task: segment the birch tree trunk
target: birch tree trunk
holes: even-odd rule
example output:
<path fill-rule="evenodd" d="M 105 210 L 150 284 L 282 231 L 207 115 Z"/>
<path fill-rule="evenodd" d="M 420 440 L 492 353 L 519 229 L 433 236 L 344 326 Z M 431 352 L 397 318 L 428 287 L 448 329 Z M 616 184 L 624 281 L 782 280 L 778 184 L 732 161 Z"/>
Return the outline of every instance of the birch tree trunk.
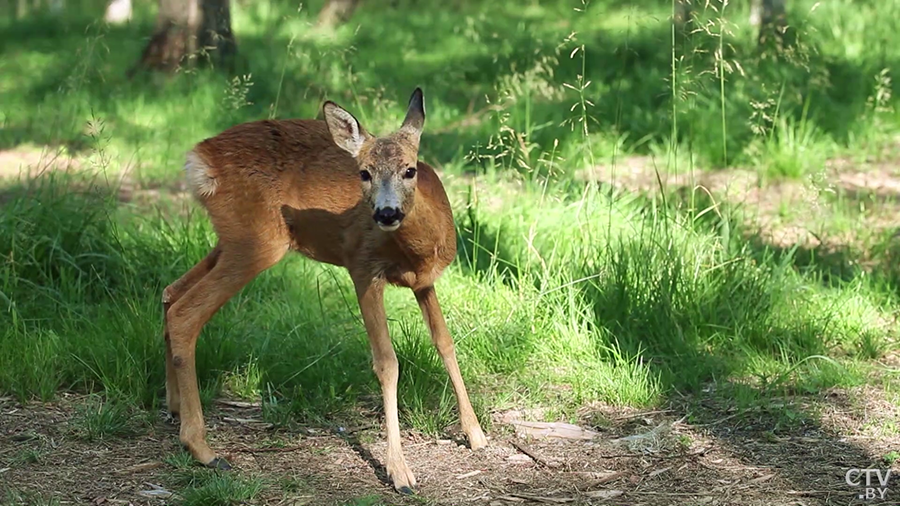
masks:
<path fill-rule="evenodd" d="M 139 68 L 168 72 L 173 72 L 181 66 L 187 64 L 206 63 L 231 69 L 238 49 L 231 28 L 229 0 L 160 0 L 156 31 L 145 48 L 140 60 L 128 74 L 132 74 Z"/>
<path fill-rule="evenodd" d="M 335 26 L 343 23 L 350 19 L 360 0 L 328 0 L 319 13 L 317 21 L 317 26 Z"/>
<path fill-rule="evenodd" d="M 774 40 L 780 43 L 783 41 L 783 37 L 786 24 L 786 17 L 785 0 L 752 0 L 750 16 L 750 23 L 758 29 L 758 45 L 765 45 L 769 40 Z"/>

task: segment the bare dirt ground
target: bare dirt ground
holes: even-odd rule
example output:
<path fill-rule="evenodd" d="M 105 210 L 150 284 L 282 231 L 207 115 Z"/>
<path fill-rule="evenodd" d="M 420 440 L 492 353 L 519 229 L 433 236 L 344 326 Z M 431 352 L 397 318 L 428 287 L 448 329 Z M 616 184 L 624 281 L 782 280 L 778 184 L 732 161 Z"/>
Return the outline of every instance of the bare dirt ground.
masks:
<path fill-rule="evenodd" d="M 489 447 L 475 453 L 455 440 L 429 438 L 413 432 L 404 432 L 404 452 L 419 481 L 419 497 L 399 497 L 387 483 L 382 462 L 386 443 L 380 426 L 341 435 L 321 428 L 280 429 L 264 423 L 258 407 L 218 402 L 207 412 L 211 445 L 229 458 L 240 476 L 258 476 L 265 482 L 261 492 L 245 504 L 298 505 L 365 504 L 419 505 L 618 504 L 785 505 L 900 504 L 900 489 L 891 482 L 885 500 L 859 500 L 864 488 L 847 485 L 845 475 L 851 468 L 891 468 L 882 458 L 891 449 L 900 449 L 897 402 L 873 387 L 853 390 L 834 390 L 815 397 L 783 399 L 784 405 L 820 414 L 774 435 L 772 413 L 762 409 L 741 413 L 716 405 L 712 397 L 652 412 L 640 412 L 597 406 L 584 410 L 579 426 L 594 432 L 592 439 L 540 439 L 511 429 L 510 420 L 538 417 L 509 412 L 496 414 Z M 138 435 L 87 441 L 79 436 L 77 408 L 84 399 L 68 396 L 54 403 L 22 405 L 9 398 L 0 400 L 0 483 L 27 497 L 57 497 L 60 504 L 112 504 L 156 505 L 177 503 L 178 495 L 164 499 L 142 496 L 155 488 L 178 492 L 169 457 L 180 452 L 176 426 L 159 418 L 145 425 Z M 352 503 L 362 497 L 380 497 L 382 502 Z M 631 443 L 619 438 L 651 434 Z M 696 422 L 688 423 L 683 415 L 689 410 Z M 894 464 L 893 473 L 900 472 L 900 462 Z"/>

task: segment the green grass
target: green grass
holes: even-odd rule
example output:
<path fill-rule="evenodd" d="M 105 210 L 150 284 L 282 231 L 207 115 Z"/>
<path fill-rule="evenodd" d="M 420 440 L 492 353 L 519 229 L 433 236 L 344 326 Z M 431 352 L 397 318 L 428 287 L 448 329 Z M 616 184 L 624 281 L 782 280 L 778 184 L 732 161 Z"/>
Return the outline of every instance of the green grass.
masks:
<path fill-rule="evenodd" d="M 97 400 L 86 402 L 78 406 L 78 411 L 72 423 L 76 435 L 82 439 L 91 442 L 113 437 L 125 437 L 134 435 L 138 433 L 138 426 L 139 419 L 135 418 L 134 414 L 129 412 L 129 407 L 122 403 Z"/>
<path fill-rule="evenodd" d="M 381 498 L 375 495 L 371 495 L 358 498 L 345 503 L 341 506 L 380 506 L 385 504 Z"/>
<path fill-rule="evenodd" d="M 182 155 L 192 144 L 235 123 L 264 117 L 314 117 L 324 97 L 340 101 L 376 133 L 399 125 L 406 97 L 415 85 L 424 86 L 429 116 L 421 146 L 424 159 L 441 167 L 454 207 L 460 253 L 437 286 L 473 402 L 486 426 L 491 412 L 514 407 L 543 407 L 551 418 L 572 419 L 589 402 L 650 408 L 715 385 L 721 401 L 741 407 L 766 407 L 767 399 L 865 383 L 878 359 L 897 347 L 891 321 L 900 288 L 891 239 L 872 238 L 877 268 L 862 270 L 858 251 L 839 258 L 813 249 L 774 247 L 744 228 L 740 208 L 726 203 L 714 208 L 702 192 L 660 196 L 619 195 L 572 177 L 582 169 L 634 155 L 650 155 L 661 171 L 684 173 L 738 165 L 757 168 L 764 184 L 783 179 L 816 180 L 829 156 L 882 157 L 899 130 L 891 77 L 898 69 L 900 1 L 885 1 L 876 8 L 846 0 L 789 2 L 793 46 L 757 48 L 741 5 L 699 12 L 705 28 L 672 43 L 669 2 L 559 2 L 526 3 L 471 1 L 435 8 L 384 7 L 364 2 L 350 23 L 331 34 L 316 34 L 307 27 L 321 1 L 297 10 L 271 1 L 234 6 L 234 23 L 242 58 L 239 76 L 193 70 L 171 77 L 128 82 L 123 76 L 153 28 L 152 8 L 125 28 L 96 24 L 101 2 L 85 2 L 69 16 L 0 20 L 0 150 L 37 146 L 80 157 L 84 174 L 16 182 L 0 189 L 0 395 L 49 400 L 62 390 L 102 394 L 103 402 L 84 407 L 75 427 L 88 440 L 132 435 L 132 413 L 160 408 L 165 393 L 160 292 L 207 253 L 214 242 L 211 226 L 195 204 L 185 213 L 164 197 L 181 178 Z M 347 424 L 361 405 L 377 408 L 379 389 L 347 272 L 293 255 L 254 280 L 207 324 L 196 348 L 201 397 L 206 404 L 223 390 L 243 399 L 262 399 L 264 418 L 275 423 Z M 456 421 L 453 393 L 410 292 L 397 289 L 386 292 L 391 331 L 401 367 L 399 403 L 405 427 L 440 436 Z M 170 458 L 187 504 L 221 504 L 252 499 L 263 483 L 191 468 L 183 455 Z M 154 205 L 120 203 L 106 187 L 123 171 L 144 186 L 160 188 L 164 198 Z M 854 201 L 833 200 L 829 227 L 856 228 Z M 775 408 L 775 431 L 816 414 Z"/>
<path fill-rule="evenodd" d="M 175 465 L 175 469 L 170 473 L 169 480 L 182 489 L 178 503 L 184 506 L 195 506 L 203 505 L 226 506 L 241 504 L 254 498 L 262 490 L 263 482 L 259 477 L 241 477 L 234 473 L 225 473 L 196 466 L 190 460 L 188 453 L 186 458 L 180 455 L 167 460 L 171 465 Z"/>
<path fill-rule="evenodd" d="M 42 494 L 34 493 L 22 493 L 10 488 L 4 486 L 2 494 L 0 497 L 0 505 L 5 506 L 15 506 L 23 504 L 30 506 L 59 506 L 60 502 L 57 498 L 51 497 L 46 497 Z"/>
<path fill-rule="evenodd" d="M 250 477 L 240 476 L 234 473 L 223 472 L 198 466 L 189 453 L 183 451 L 167 456 L 163 461 L 170 467 L 167 472 L 167 481 L 181 489 L 177 503 L 184 506 L 203 505 L 227 506 L 244 503 L 251 500 L 259 494 L 263 487 L 264 483 L 262 478 L 254 476 Z"/>
<path fill-rule="evenodd" d="M 11 464 L 20 465 L 37 464 L 41 464 L 49 451 L 43 448 L 25 448 L 25 449 L 15 452 L 9 460 Z"/>

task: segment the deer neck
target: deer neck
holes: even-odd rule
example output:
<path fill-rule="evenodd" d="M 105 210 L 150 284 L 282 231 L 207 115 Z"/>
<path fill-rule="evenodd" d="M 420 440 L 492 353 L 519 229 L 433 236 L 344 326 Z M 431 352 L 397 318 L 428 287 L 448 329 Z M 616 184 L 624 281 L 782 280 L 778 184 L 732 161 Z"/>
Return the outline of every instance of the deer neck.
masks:
<path fill-rule="evenodd" d="M 426 261 L 438 255 L 445 248 L 446 234 L 439 214 L 426 196 L 419 193 L 416 197 L 412 208 L 405 218 L 401 227 L 396 231 L 392 233 L 392 238 L 410 259 L 417 262 Z"/>

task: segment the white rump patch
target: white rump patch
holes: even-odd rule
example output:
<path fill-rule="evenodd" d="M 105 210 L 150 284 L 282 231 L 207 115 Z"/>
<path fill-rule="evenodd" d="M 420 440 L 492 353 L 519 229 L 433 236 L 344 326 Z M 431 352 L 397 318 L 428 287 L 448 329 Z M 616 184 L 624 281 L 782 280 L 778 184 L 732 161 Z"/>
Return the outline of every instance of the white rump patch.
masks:
<path fill-rule="evenodd" d="M 192 150 L 186 154 L 186 162 L 184 167 L 188 184 L 194 194 L 200 197 L 210 197 L 215 193 L 218 183 L 215 177 L 210 174 L 210 168 L 200 157 L 197 153 Z"/>

